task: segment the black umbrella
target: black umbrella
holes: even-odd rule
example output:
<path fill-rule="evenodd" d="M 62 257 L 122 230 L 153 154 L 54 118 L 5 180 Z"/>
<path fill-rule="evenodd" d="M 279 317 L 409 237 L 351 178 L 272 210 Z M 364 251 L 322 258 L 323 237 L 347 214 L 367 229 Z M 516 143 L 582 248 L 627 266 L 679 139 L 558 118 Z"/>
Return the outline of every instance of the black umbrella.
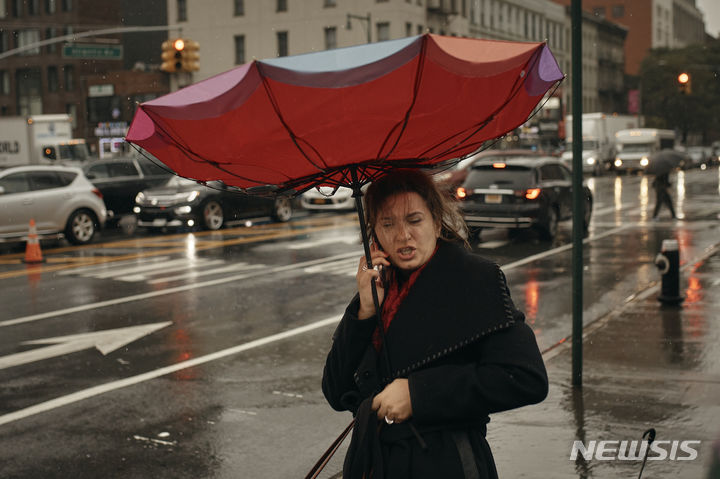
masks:
<path fill-rule="evenodd" d="M 659 175 L 668 173 L 682 165 L 684 158 L 683 154 L 678 151 L 670 149 L 665 149 L 651 155 L 649 159 L 649 163 L 645 170 L 646 174 Z"/>

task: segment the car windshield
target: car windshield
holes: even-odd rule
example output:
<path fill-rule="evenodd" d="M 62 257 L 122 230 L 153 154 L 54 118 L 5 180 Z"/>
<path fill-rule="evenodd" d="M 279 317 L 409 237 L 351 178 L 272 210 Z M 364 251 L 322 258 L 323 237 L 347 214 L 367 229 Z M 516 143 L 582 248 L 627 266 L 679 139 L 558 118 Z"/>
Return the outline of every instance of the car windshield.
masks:
<path fill-rule="evenodd" d="M 622 144 L 622 152 L 628 153 L 641 152 L 639 153 L 646 152 L 650 152 L 653 148 L 653 143 L 631 143 L 627 144 Z"/>
<path fill-rule="evenodd" d="M 166 186 L 171 187 L 180 187 L 190 185 L 196 185 L 197 183 L 196 181 L 188 179 L 183 177 L 177 176 L 173 176 L 166 182 Z"/>
<path fill-rule="evenodd" d="M 86 145 L 83 143 L 76 144 L 63 144 L 59 145 L 59 150 L 60 156 L 63 160 L 82 161 L 86 161 L 88 158 L 88 153 Z"/>
<path fill-rule="evenodd" d="M 504 168 L 496 168 L 491 165 L 483 165 L 473 165 L 465 184 L 473 188 L 489 188 L 492 184 L 499 188 L 512 189 L 522 189 L 531 187 L 534 182 L 534 174 L 532 169 L 524 166 L 508 165 Z"/>

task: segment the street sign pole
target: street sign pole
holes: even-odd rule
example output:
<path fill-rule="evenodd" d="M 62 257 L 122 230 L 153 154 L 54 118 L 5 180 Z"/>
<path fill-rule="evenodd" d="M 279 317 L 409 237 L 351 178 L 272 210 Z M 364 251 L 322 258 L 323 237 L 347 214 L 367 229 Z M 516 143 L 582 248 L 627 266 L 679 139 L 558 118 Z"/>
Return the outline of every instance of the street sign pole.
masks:
<path fill-rule="evenodd" d="M 582 368 L 583 356 L 582 352 L 583 318 L 583 240 L 584 228 L 583 224 L 584 202 L 582 157 L 582 17 L 581 0 L 572 0 L 571 7 L 572 55 L 572 121 L 573 169 L 572 173 L 573 193 L 573 240 L 572 267 L 573 271 L 572 294 L 572 383 L 575 387 L 582 387 Z"/>

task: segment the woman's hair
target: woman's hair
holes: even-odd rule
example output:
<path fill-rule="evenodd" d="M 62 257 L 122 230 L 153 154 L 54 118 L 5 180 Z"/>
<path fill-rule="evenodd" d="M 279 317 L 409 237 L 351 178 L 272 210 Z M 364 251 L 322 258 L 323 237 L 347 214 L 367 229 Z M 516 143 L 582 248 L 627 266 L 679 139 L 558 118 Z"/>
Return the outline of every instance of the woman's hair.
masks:
<path fill-rule="evenodd" d="M 365 195 L 365 216 L 369 237 L 375 238 L 375 226 L 378 215 L 388 199 L 398 194 L 412 192 L 417 193 L 425 202 L 434 219 L 440 226 L 440 239 L 463 242 L 467 248 L 467 226 L 459 211 L 457 203 L 445 193 L 438 188 L 432 178 L 422 171 L 413 169 L 395 169 L 370 184 Z"/>

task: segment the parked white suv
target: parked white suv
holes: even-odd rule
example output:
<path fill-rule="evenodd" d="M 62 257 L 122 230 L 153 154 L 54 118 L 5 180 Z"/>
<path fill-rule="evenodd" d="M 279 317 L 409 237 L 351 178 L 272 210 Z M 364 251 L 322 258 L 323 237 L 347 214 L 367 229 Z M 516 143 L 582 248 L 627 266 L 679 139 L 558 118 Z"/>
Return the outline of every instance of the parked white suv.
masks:
<path fill-rule="evenodd" d="M 30 220 L 34 219 L 40 237 L 57 236 L 63 235 L 72 244 L 84 244 L 90 242 L 97 231 L 104 226 L 107 216 L 107 211 L 100 192 L 85 176 L 81 169 L 73 167 L 51 166 L 25 166 L 0 170 L 0 241 L 18 241 L 27 235 Z"/>

